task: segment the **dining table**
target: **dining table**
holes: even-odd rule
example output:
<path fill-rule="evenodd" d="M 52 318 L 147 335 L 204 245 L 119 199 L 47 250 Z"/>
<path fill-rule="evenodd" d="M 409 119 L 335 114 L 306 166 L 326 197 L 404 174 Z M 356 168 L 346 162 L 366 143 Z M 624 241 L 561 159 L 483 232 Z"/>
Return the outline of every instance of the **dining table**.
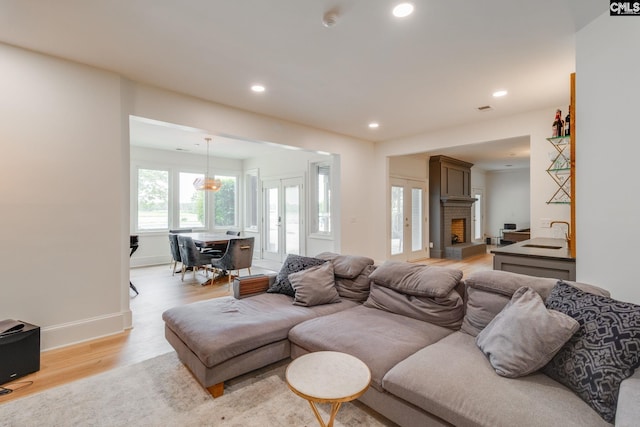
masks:
<path fill-rule="evenodd" d="M 210 247 L 220 245 L 226 245 L 230 240 L 239 238 L 238 236 L 230 235 L 223 233 L 199 232 L 193 232 L 189 233 L 181 233 L 181 235 L 191 237 L 197 247 Z"/>

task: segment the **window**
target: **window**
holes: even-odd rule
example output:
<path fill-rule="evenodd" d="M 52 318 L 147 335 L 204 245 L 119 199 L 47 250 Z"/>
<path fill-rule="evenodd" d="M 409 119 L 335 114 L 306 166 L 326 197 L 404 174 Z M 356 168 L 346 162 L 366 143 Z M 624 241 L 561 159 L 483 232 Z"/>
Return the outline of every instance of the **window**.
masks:
<path fill-rule="evenodd" d="M 321 163 L 312 163 L 312 201 L 313 223 L 314 233 L 330 235 L 332 231 L 331 210 L 332 206 L 331 193 L 331 167 L 330 163 L 323 162 Z"/>
<path fill-rule="evenodd" d="M 204 230 L 208 228 L 225 228 L 238 227 L 238 176 L 231 174 L 223 176 L 215 176 L 223 182 L 222 188 L 216 193 L 195 190 L 193 184 L 196 179 L 205 177 L 202 173 L 188 170 L 181 170 L 169 168 L 148 166 L 136 166 L 131 175 L 138 178 L 132 183 L 136 186 L 132 191 L 132 216 L 135 220 L 134 228 L 136 232 L 156 232 L 179 228 L 187 228 L 195 230 Z"/>
<path fill-rule="evenodd" d="M 138 171 L 138 190 L 137 229 L 143 231 L 148 231 L 168 229 L 169 225 L 169 170 L 145 169 L 140 168 Z"/>
<path fill-rule="evenodd" d="M 237 176 L 226 176 L 216 175 L 215 178 L 222 180 L 222 186 L 218 192 L 214 193 L 214 221 L 215 227 L 237 227 Z"/>
<path fill-rule="evenodd" d="M 198 178 L 203 178 L 203 174 L 184 172 L 179 172 L 179 205 L 178 228 L 203 228 L 206 226 L 205 213 L 205 193 L 194 188 L 193 182 Z"/>
<path fill-rule="evenodd" d="M 246 189 L 245 194 L 246 198 L 245 203 L 245 212 L 246 216 L 245 221 L 245 228 L 251 230 L 258 230 L 259 194 L 259 178 L 257 170 L 253 170 L 246 173 L 245 178 Z"/>

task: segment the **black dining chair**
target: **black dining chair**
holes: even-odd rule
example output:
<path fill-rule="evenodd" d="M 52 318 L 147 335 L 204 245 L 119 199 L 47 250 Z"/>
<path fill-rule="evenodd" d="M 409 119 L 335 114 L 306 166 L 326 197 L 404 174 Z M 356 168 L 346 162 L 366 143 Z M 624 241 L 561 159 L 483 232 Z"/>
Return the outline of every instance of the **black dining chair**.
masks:
<path fill-rule="evenodd" d="M 182 265 L 182 281 L 184 281 L 184 276 L 187 268 L 192 268 L 194 272 L 194 277 L 199 268 L 205 268 L 205 273 L 208 277 L 208 269 L 207 267 L 211 262 L 213 258 L 211 255 L 204 254 L 200 252 L 191 237 L 178 234 L 177 237 L 180 254 Z"/>
<path fill-rule="evenodd" d="M 178 234 L 171 233 L 168 235 L 169 241 L 171 254 L 174 262 L 170 265 L 174 274 L 171 275 L 175 275 L 176 269 L 179 262 L 180 264 L 182 260 L 181 258 L 178 240 Z"/>
<path fill-rule="evenodd" d="M 211 261 L 211 266 L 215 269 L 220 270 L 222 275 L 226 271 L 228 271 L 229 284 L 231 283 L 232 279 L 231 271 L 236 270 L 239 277 L 240 269 L 248 269 L 250 276 L 252 263 L 255 237 L 250 237 L 248 238 L 243 238 L 231 239 L 228 244 L 227 249 L 223 256 L 220 258 L 213 258 Z"/>

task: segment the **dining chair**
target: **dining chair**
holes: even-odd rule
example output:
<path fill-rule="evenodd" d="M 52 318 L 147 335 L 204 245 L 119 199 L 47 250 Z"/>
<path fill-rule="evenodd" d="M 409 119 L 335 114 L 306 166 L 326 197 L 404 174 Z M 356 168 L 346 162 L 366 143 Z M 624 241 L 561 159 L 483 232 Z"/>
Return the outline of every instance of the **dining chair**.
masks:
<path fill-rule="evenodd" d="M 222 271 L 220 272 L 228 271 L 229 285 L 232 280 L 231 270 L 236 270 L 239 277 L 240 270 L 246 268 L 251 275 L 251 270 L 255 237 L 246 238 L 231 239 L 227 246 L 227 250 L 221 258 L 213 258 L 211 261 L 211 266 L 215 269 Z"/>
<path fill-rule="evenodd" d="M 178 234 L 170 233 L 168 236 L 169 240 L 170 248 L 173 260 L 173 264 L 170 264 L 173 272 L 172 275 L 175 275 L 177 264 L 182 262 L 179 246 L 178 239 Z"/>
<path fill-rule="evenodd" d="M 199 251 L 192 238 L 188 236 L 184 236 L 178 233 L 177 236 L 182 265 L 182 281 L 184 281 L 184 276 L 187 268 L 192 268 L 194 272 L 194 278 L 198 268 L 205 267 L 205 274 L 208 278 L 208 269 L 207 267 L 211 262 L 213 258 L 211 255 L 204 254 Z"/>

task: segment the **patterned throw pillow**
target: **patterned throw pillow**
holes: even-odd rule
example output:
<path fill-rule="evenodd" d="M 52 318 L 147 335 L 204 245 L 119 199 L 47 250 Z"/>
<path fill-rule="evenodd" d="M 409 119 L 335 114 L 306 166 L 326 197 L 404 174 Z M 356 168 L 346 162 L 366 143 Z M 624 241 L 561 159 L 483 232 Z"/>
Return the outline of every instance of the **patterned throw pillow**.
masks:
<path fill-rule="evenodd" d="M 295 297 L 295 292 L 288 278 L 289 274 L 305 270 L 311 267 L 320 265 L 326 262 L 326 260 L 289 254 L 282 266 L 273 283 L 266 292 L 271 293 L 279 293 Z"/>
<path fill-rule="evenodd" d="M 625 379 L 632 375 L 640 365 L 640 306 L 581 291 L 561 281 L 553 289 L 546 302 L 547 308 L 559 311 L 573 317 L 581 325 L 575 334 L 543 369 L 544 373 L 571 389 L 601 415 L 606 422 L 614 422 L 620 384 Z"/>

